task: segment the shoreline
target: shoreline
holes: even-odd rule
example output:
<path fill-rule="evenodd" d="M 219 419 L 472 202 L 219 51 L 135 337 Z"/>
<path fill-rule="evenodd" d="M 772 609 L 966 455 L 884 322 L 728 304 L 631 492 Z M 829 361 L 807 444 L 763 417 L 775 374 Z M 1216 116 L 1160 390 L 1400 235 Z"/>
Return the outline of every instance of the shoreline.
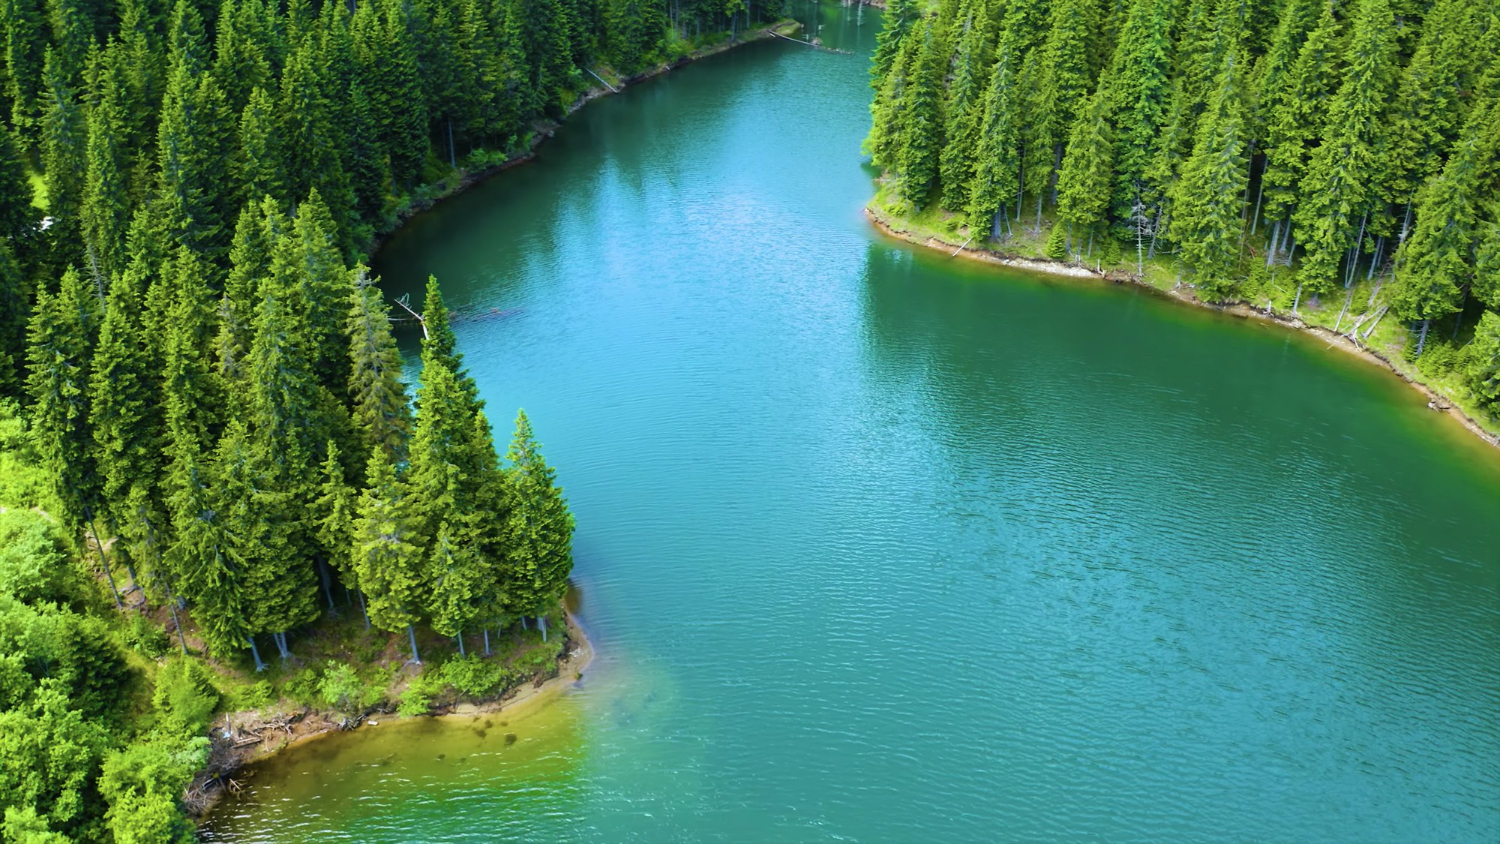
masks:
<path fill-rule="evenodd" d="M 525 148 L 502 161 L 473 170 L 465 170 L 461 166 L 442 179 L 420 186 L 416 189 L 435 188 L 434 195 L 412 200 L 407 206 L 396 211 L 387 226 L 376 231 L 365 249 L 364 261 L 370 262 L 387 241 L 413 219 L 434 208 L 445 200 L 463 193 L 502 172 L 535 161 L 540 145 L 560 130 L 567 119 L 593 100 L 621 93 L 630 87 L 706 58 L 752 43 L 788 35 L 802 28 L 801 22 L 791 18 L 786 18 L 756 29 L 745 31 L 728 40 L 693 51 L 679 58 L 620 79 L 616 87 L 594 85 L 578 95 L 559 120 L 542 119 L 533 125 L 535 130 Z"/>
<path fill-rule="evenodd" d="M 888 236 L 910 244 L 966 259 L 1049 275 L 1093 279 L 1121 284 L 1128 283 L 1181 304 L 1275 325 L 1325 340 L 1330 349 L 1336 348 L 1390 372 L 1427 398 L 1430 409 L 1446 414 L 1488 445 L 1500 449 L 1500 435 L 1490 431 L 1441 391 L 1401 370 L 1382 352 L 1329 329 L 1309 324 L 1296 317 L 1279 314 L 1241 302 L 1222 304 L 1207 303 L 1188 293 L 1162 290 L 1146 282 L 1134 273 L 1116 270 L 1098 271 L 1083 266 L 1041 258 L 1028 258 L 948 242 L 937 236 L 922 236 L 897 227 L 872 207 L 863 208 L 866 217 L 877 230 Z"/>
<path fill-rule="evenodd" d="M 459 719 L 500 713 L 540 705 L 569 689 L 578 687 L 596 652 L 576 616 L 565 611 L 565 636 L 571 647 L 555 665 L 554 673 L 535 679 L 525 679 L 490 699 L 460 702 L 418 715 L 400 715 L 395 712 L 370 711 L 358 716 L 352 724 L 337 719 L 337 713 L 304 707 L 281 718 L 267 720 L 256 710 L 226 713 L 215 719 L 212 729 L 213 746 L 208 764 L 188 789 L 189 816 L 198 824 L 205 823 L 228 794 L 238 794 L 243 785 L 233 775 L 243 772 L 247 778 L 253 776 L 256 765 L 334 734 L 378 728 L 385 724 L 428 718 Z M 233 736 L 257 729 L 282 729 L 285 734 L 246 744 L 238 743 Z"/>

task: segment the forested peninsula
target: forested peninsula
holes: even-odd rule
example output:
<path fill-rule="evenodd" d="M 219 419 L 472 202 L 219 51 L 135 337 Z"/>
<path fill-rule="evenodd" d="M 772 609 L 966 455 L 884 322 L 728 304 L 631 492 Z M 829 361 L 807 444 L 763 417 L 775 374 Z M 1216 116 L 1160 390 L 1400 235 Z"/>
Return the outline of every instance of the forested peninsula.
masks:
<path fill-rule="evenodd" d="M 885 173 L 870 213 L 890 231 L 994 254 L 1040 258 L 1125 275 L 1206 303 L 1240 303 L 1342 335 L 1455 401 L 1492 430 L 1500 430 L 1500 3 L 1429 0 L 892 0 L 870 72 L 875 95 L 866 152 Z"/>
<path fill-rule="evenodd" d="M 781 15 L 780 3 L 626 0 L 380 0 L 364 3 L 244 0 L 2 0 L 0 7 L 0 597 L 0 842 L 191 840 L 184 792 L 225 738 L 219 713 L 254 710 L 281 725 L 316 707 L 353 726 L 372 708 L 415 714 L 455 700 L 492 698 L 523 680 L 556 672 L 566 646 L 561 600 L 570 574 L 573 518 L 523 412 L 502 460 L 477 386 L 467 373 L 436 280 L 429 280 L 425 302 L 400 314 L 421 337 L 420 386 L 409 396 L 389 305 L 363 262 L 375 238 L 465 179 L 523 155 L 584 96 L 720 46 Z"/>

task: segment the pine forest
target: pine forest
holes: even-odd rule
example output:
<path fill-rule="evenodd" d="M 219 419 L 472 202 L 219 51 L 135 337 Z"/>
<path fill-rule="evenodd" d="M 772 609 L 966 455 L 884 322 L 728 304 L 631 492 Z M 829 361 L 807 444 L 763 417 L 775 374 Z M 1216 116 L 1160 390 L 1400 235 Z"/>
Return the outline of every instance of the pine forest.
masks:
<path fill-rule="evenodd" d="M 892 0 L 872 66 L 873 124 L 865 149 L 887 176 L 881 199 L 899 216 L 926 215 L 957 235 L 1006 250 L 1030 241 L 1052 259 L 1164 276 L 1206 302 L 1241 302 L 1300 314 L 1327 299 L 1326 327 L 1363 339 L 1386 316 L 1403 331 L 1403 354 L 1429 375 L 1444 378 L 1483 412 L 1500 417 L 1500 5 L 1486 0 L 1052 0 Z"/>
<path fill-rule="evenodd" d="M 358 708 L 371 664 L 298 668 L 298 636 L 332 619 L 384 632 L 409 665 L 421 666 L 419 634 L 458 650 L 447 678 L 471 695 L 494 690 L 514 667 L 487 666 L 493 632 L 547 642 L 571 573 L 572 516 L 523 412 L 502 458 L 434 278 L 420 307 L 397 311 L 421 337 L 420 385 L 408 390 L 389 303 L 363 262 L 373 243 L 460 171 L 478 171 L 526 153 L 542 131 L 606 76 L 624 80 L 780 14 L 766 3 L 632 0 L 377 0 L 345 3 L 287 0 L 2 0 L 0 13 L 0 571 L 0 842 L 191 840 L 181 795 L 208 755 L 204 725 L 238 681 L 239 707 L 285 695 Z M 448 683 L 440 677 L 402 699 L 415 712 Z M 269 665 L 278 684 L 255 683 Z"/>

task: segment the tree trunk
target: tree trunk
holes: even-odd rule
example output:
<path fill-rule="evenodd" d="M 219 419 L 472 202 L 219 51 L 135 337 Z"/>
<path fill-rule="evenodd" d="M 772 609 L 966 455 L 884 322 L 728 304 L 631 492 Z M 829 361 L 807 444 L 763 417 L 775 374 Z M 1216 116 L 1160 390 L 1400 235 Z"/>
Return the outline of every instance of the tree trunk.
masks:
<path fill-rule="evenodd" d="M 466 658 L 467 655 L 463 639 L 462 631 L 460 630 L 455 638 L 457 642 L 461 658 Z"/>
<path fill-rule="evenodd" d="M 368 615 L 365 599 L 362 590 L 358 591 L 361 610 L 364 620 L 365 628 L 368 632 L 371 626 L 370 619 Z"/>
<path fill-rule="evenodd" d="M 258 648 L 254 640 L 252 635 L 248 635 L 244 638 L 251 650 L 255 665 L 255 669 L 257 673 L 264 671 L 266 666 L 259 653 Z"/>
<path fill-rule="evenodd" d="M 1426 337 L 1430 326 L 1431 319 L 1424 319 L 1422 322 L 1415 357 L 1420 357 L 1424 350 Z"/>
<path fill-rule="evenodd" d="M 278 648 L 281 658 L 283 662 L 287 661 L 291 655 L 285 639 L 285 631 L 273 633 L 273 638 Z"/>
<path fill-rule="evenodd" d="M 488 628 L 483 628 L 482 631 L 483 639 L 484 655 L 489 656 L 491 653 L 491 648 Z"/>
<path fill-rule="evenodd" d="M 1294 299 L 1294 303 L 1292 311 L 1294 315 L 1296 314 L 1300 303 L 1300 298 L 1302 291 L 1302 284 L 1299 283 L 1296 292 Z"/>
<path fill-rule="evenodd" d="M 1035 231 L 1039 237 L 1041 233 L 1041 218 L 1045 191 L 1038 191 L 1037 197 L 1036 221 Z"/>
<path fill-rule="evenodd" d="M 529 630 L 527 619 L 526 615 L 521 615 L 520 620 L 523 630 Z"/>
<path fill-rule="evenodd" d="M 448 144 L 450 149 L 450 167 L 456 170 L 456 154 L 454 144 L 452 125 L 451 118 L 446 121 L 447 127 Z"/>
<path fill-rule="evenodd" d="M 123 610 L 124 606 L 114 579 L 106 556 L 93 521 L 90 508 L 84 506 L 84 515 L 97 550 L 100 556 L 101 567 L 105 574 L 117 609 Z"/>
<path fill-rule="evenodd" d="M 177 610 L 176 601 L 173 600 L 171 588 L 169 584 L 165 584 L 167 589 L 168 597 L 167 605 L 179 638 L 180 646 L 184 656 L 188 655 L 188 649 L 185 641 L 185 637 Z"/>
<path fill-rule="evenodd" d="M 1278 238 L 1280 237 L 1281 221 L 1277 220 L 1274 224 L 1272 233 L 1269 239 L 1269 245 L 1265 267 L 1271 267 L 1274 263 L 1277 252 Z"/>
<path fill-rule="evenodd" d="M 544 642 L 546 642 L 548 638 L 548 633 L 547 629 L 546 616 L 538 616 L 537 618 L 538 626 L 542 634 Z"/>
<path fill-rule="evenodd" d="M 419 665 L 422 664 L 419 654 L 415 637 L 413 625 L 408 624 L 408 630 L 410 646 L 413 657 L 412 662 Z"/>
<path fill-rule="evenodd" d="M 1456 315 L 1454 328 L 1452 336 L 1452 340 L 1456 342 L 1461 326 L 1465 307 L 1466 308 L 1469 289 L 1466 284 L 1461 291 L 1461 300 L 1460 307 Z"/>
<path fill-rule="evenodd" d="M 320 579 L 328 604 L 330 612 L 334 611 L 336 607 L 331 590 L 331 579 L 329 573 L 329 568 L 324 560 L 318 558 L 317 565 Z"/>
<path fill-rule="evenodd" d="M 1268 157 L 1263 163 L 1261 177 L 1258 187 L 1254 213 L 1251 220 L 1250 236 L 1254 236 L 1258 227 L 1258 222 L 1263 195 L 1264 181 L 1265 172 L 1268 165 Z"/>

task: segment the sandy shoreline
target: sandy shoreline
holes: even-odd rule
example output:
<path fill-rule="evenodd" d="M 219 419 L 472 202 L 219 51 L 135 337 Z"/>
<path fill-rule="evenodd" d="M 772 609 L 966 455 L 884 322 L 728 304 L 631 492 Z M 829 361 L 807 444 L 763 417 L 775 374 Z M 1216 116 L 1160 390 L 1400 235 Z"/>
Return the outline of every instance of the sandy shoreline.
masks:
<path fill-rule="evenodd" d="M 1430 408 L 1448 415 L 1489 445 L 1500 448 L 1500 437 L 1486 429 L 1444 394 L 1397 368 L 1384 354 L 1347 336 L 1319 326 L 1310 325 L 1294 317 L 1278 314 L 1243 303 L 1221 305 L 1204 302 L 1189 293 L 1164 291 L 1149 284 L 1133 273 L 1112 270 L 1101 272 L 1077 265 L 1009 255 L 947 242 L 935 236 L 925 238 L 895 227 L 871 207 L 865 207 L 865 215 L 878 230 L 890 237 L 957 257 L 1052 275 L 1133 284 L 1181 303 L 1268 323 L 1303 332 L 1324 340 L 1328 345 L 1387 370 L 1426 397 Z"/>
<path fill-rule="evenodd" d="M 342 732 L 378 729 L 384 725 L 421 718 L 459 719 L 519 710 L 540 705 L 579 684 L 595 653 L 590 641 L 572 613 L 566 613 L 566 635 L 572 647 L 558 663 L 555 675 L 513 686 L 493 700 L 461 703 L 422 715 L 402 716 L 392 712 L 373 712 L 362 715 L 354 726 L 346 726 L 331 719 L 332 713 L 305 709 L 273 722 L 267 722 L 256 712 L 229 713 L 216 719 L 212 727 L 215 744 L 208 766 L 189 788 L 186 802 L 194 815 L 201 823 L 226 794 L 239 791 L 240 784 L 233 776 L 261 762 L 324 737 Z M 249 745 L 237 746 L 232 737 L 226 738 L 222 731 L 230 724 L 235 725 L 233 735 L 240 735 L 251 729 L 267 732 L 281 728 L 283 734 L 266 738 Z"/>

